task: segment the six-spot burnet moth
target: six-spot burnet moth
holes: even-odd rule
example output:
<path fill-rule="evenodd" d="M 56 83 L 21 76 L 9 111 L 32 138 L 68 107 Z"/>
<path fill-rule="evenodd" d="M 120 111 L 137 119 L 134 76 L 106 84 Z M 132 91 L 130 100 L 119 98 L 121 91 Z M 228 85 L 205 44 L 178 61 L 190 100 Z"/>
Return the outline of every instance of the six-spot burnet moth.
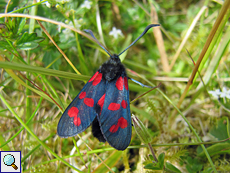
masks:
<path fill-rule="evenodd" d="M 65 110 L 61 118 L 58 123 L 57 132 L 60 137 L 69 137 L 74 136 L 84 131 L 92 124 L 92 133 L 99 141 L 103 142 L 107 142 L 113 147 L 118 150 L 125 150 L 129 146 L 131 138 L 132 133 L 132 129 L 131 116 L 129 102 L 129 97 L 128 78 L 142 86 L 146 86 L 135 80 L 127 77 L 125 68 L 118 57 L 123 53 L 136 42 L 151 28 L 160 25 L 156 24 L 151 24 L 145 28 L 144 32 L 123 51 L 119 55 L 115 54 L 111 55 L 107 49 L 103 46 L 98 41 L 90 30 L 86 30 L 95 40 L 107 53 L 110 57 L 110 59 L 101 65 L 98 71 L 93 75 L 80 92 Z"/>

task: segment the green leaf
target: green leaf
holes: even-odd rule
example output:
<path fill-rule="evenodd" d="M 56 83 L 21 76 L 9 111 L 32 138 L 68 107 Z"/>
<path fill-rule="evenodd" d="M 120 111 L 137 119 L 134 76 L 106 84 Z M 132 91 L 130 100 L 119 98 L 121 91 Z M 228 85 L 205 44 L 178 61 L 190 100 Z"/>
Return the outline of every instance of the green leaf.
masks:
<path fill-rule="evenodd" d="M 13 36 L 17 35 L 18 28 L 17 27 L 17 22 L 15 18 L 11 19 L 10 17 L 7 22 L 5 24 L 7 27 L 9 31 L 9 36 Z M 12 39 L 14 39 L 13 37 Z"/>
<path fill-rule="evenodd" d="M 164 163 L 165 153 L 161 153 L 158 157 L 158 162 L 161 169 L 165 168 L 164 167 Z"/>
<path fill-rule="evenodd" d="M 159 165 L 158 163 L 150 163 L 144 166 L 145 169 L 158 170 L 162 170 Z"/>
<path fill-rule="evenodd" d="M 149 155 L 150 160 L 153 161 L 154 161 L 154 159 L 153 155 Z"/>
<path fill-rule="evenodd" d="M 229 153 L 230 148 L 230 144 L 226 142 L 224 143 L 218 143 L 211 146 L 207 148 L 207 150 L 210 156 L 212 156 L 218 154 Z M 199 154 L 197 155 L 200 157 L 205 157 L 205 153 L 203 151 Z"/>
<path fill-rule="evenodd" d="M 203 166 L 200 161 L 196 158 L 192 159 L 194 158 L 189 157 L 187 158 L 187 162 L 186 169 L 187 169 L 189 173 L 197 172 L 202 171 L 200 170 L 204 167 Z"/>
<path fill-rule="evenodd" d="M 26 22 L 26 18 L 23 18 L 20 23 L 19 26 L 17 34 L 23 33 L 22 32 L 23 28 L 24 29 Z"/>
<path fill-rule="evenodd" d="M 144 166 L 146 167 L 143 168 L 147 169 L 156 170 L 163 170 L 164 168 L 164 163 L 165 153 L 161 153 L 158 157 L 158 162 L 156 163 L 150 163 Z M 152 155 L 150 155 L 151 160 L 154 160 Z"/>
<path fill-rule="evenodd" d="M 16 43 L 18 48 L 22 50 L 30 50 L 35 48 L 39 46 L 38 42 L 42 41 L 45 38 L 39 37 L 38 38 L 36 33 L 32 33 L 30 34 L 27 32 L 25 32 L 19 39 Z"/>
<path fill-rule="evenodd" d="M 181 171 L 173 165 L 171 163 L 167 162 L 166 162 L 165 166 L 167 167 L 165 168 L 175 173 L 181 173 Z"/>
<path fill-rule="evenodd" d="M 211 136 L 212 135 L 219 140 L 223 140 L 229 138 L 229 119 L 227 117 L 223 117 L 218 121 L 217 126 L 212 127 L 210 131 Z M 229 153 L 230 147 L 230 142 L 229 140 L 223 143 L 220 143 L 214 144 L 208 147 L 207 146 L 207 150 L 211 156 L 219 154 L 222 154 Z M 199 148 L 201 147 L 198 147 L 197 150 L 198 156 L 201 157 L 205 157 L 204 151 Z"/>
<path fill-rule="evenodd" d="M 0 49 L 10 49 L 11 48 L 8 43 L 4 40 L 0 40 Z"/>
<path fill-rule="evenodd" d="M 60 53 L 58 51 L 55 50 L 51 51 L 46 51 L 43 58 L 42 63 L 43 61 L 45 66 L 49 66 L 53 69 L 58 70 L 59 68 L 60 63 L 61 65 Z"/>
<path fill-rule="evenodd" d="M 39 46 L 39 44 L 38 43 L 28 42 L 27 43 L 23 43 L 18 45 L 17 47 L 22 50 L 30 50 L 35 48 Z"/>
<path fill-rule="evenodd" d="M 25 71 L 33 73 L 37 73 L 46 75 L 59 77 L 68 79 L 79 80 L 89 80 L 90 76 L 80 75 L 73 73 L 62 71 L 50 69 L 35 66 L 27 65 L 19 63 L 8 62 L 0 61 L 0 68 L 7 69 L 9 69 L 21 71 Z"/>
<path fill-rule="evenodd" d="M 128 47 L 130 45 L 132 37 L 131 34 L 129 34 L 126 39 L 123 45 L 122 46 L 122 50 L 120 51 L 122 51 Z M 121 61 L 122 62 L 125 58 L 128 52 L 129 51 L 125 51 L 124 53 L 119 56 L 119 57 Z"/>
<path fill-rule="evenodd" d="M 223 117 L 218 121 L 218 125 L 213 127 L 212 129 L 211 127 L 210 134 L 211 134 L 219 140 L 223 140 L 229 138 L 229 134 L 227 129 L 230 129 L 226 127 L 228 126 L 226 125 L 229 125 L 229 119 L 227 117 Z"/>

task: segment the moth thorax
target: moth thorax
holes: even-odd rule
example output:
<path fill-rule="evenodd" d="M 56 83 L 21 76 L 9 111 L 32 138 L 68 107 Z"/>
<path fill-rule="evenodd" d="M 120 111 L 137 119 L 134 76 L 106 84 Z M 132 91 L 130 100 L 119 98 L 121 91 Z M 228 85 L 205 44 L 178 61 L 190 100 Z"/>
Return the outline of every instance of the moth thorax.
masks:
<path fill-rule="evenodd" d="M 108 81 L 116 80 L 118 77 L 122 76 L 126 76 L 125 68 L 121 62 L 118 56 L 118 55 L 113 54 L 110 58 L 110 59 L 103 64 L 102 65 L 100 68 L 100 72 L 103 74 L 103 78 Z"/>

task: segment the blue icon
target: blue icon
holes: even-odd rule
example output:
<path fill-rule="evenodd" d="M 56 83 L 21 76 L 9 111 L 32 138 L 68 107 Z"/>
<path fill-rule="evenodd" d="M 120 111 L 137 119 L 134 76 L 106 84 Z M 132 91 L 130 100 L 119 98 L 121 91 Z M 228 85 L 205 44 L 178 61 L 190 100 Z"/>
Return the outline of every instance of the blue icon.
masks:
<path fill-rule="evenodd" d="M 9 154 L 8 154 L 4 156 L 3 160 L 4 164 L 8 166 L 12 166 L 16 171 L 18 168 L 14 163 L 15 163 L 15 159 L 13 155 Z"/>

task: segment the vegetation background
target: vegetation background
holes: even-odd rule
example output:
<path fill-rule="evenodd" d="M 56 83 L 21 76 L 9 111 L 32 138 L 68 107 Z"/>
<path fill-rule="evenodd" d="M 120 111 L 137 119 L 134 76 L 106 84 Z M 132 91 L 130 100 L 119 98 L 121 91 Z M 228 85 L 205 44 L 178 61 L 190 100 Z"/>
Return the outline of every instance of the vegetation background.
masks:
<path fill-rule="evenodd" d="M 229 68 L 230 62 L 229 44 L 230 36 L 229 18 L 230 14 L 230 0 L 206 0 L 202 1 L 194 0 L 185 1 L 145 0 L 92 1 L 58 0 L 41 1 L 11 0 L 0 0 L 0 66 L 1 70 L 0 105 L 0 150 L 5 151 L 22 151 L 22 172 L 163 172 L 230 172 L 230 144 L 229 140 L 230 130 L 229 120 L 230 114 L 229 107 L 230 92 L 229 88 L 230 74 Z M 129 76 L 147 85 L 155 86 L 161 83 L 160 87 L 143 96 L 137 97 L 149 90 L 129 81 L 130 93 L 130 100 L 139 98 L 131 104 L 131 111 L 146 127 L 151 140 L 141 140 L 133 129 L 132 140 L 129 147 L 124 151 L 117 151 L 106 143 L 101 143 L 91 135 L 90 128 L 76 137 L 63 139 L 56 135 L 57 125 L 63 111 L 104 61 L 108 60 L 108 56 L 82 29 L 91 29 L 99 40 L 113 53 L 119 53 L 141 34 L 146 26 L 152 23 L 158 23 L 162 26 L 150 29 L 146 35 L 120 57 L 127 68 Z M 158 160 L 154 160 L 154 152 Z"/>

